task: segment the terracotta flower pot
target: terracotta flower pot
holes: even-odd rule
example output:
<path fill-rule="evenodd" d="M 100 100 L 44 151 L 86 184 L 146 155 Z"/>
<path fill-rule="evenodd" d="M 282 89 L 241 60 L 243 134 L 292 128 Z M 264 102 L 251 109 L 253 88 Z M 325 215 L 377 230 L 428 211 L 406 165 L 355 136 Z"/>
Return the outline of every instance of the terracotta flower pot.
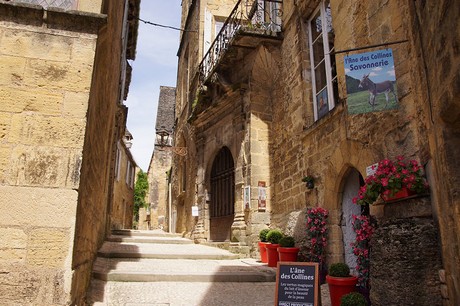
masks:
<path fill-rule="evenodd" d="M 406 187 L 402 187 L 402 189 L 394 194 L 392 196 L 391 194 L 387 195 L 382 194 L 382 199 L 386 202 L 390 202 L 395 201 L 401 199 L 410 197 L 416 194 L 415 192 L 411 190 Z"/>
<path fill-rule="evenodd" d="M 266 245 L 270 243 L 266 242 L 260 242 L 259 240 L 258 244 L 260 253 L 261 262 L 263 263 L 267 263 L 267 254 Z"/>
<path fill-rule="evenodd" d="M 331 301 L 331 306 L 340 306 L 342 296 L 352 292 L 356 291 L 356 285 L 358 281 L 358 277 L 354 276 L 346 277 L 333 277 L 326 274 L 326 281 L 328 284 L 330 293 Z"/>
<path fill-rule="evenodd" d="M 297 256 L 300 249 L 296 247 L 278 247 L 279 259 L 279 261 L 286 262 L 296 262 L 297 260 Z"/>
<path fill-rule="evenodd" d="M 270 243 L 266 245 L 267 255 L 267 262 L 269 267 L 276 267 L 279 260 L 279 256 L 277 248 L 279 247 L 279 244 L 272 244 Z"/>

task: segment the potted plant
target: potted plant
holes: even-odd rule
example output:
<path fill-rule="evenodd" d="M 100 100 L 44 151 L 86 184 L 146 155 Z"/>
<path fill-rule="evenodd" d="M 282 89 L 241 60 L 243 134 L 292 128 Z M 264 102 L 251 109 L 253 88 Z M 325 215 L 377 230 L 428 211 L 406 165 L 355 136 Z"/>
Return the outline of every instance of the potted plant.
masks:
<path fill-rule="evenodd" d="M 266 245 L 267 253 L 267 262 L 269 267 L 276 267 L 278 260 L 279 262 L 279 257 L 277 248 L 279 247 L 279 240 L 283 237 L 283 233 L 279 230 L 277 229 L 273 229 L 268 232 L 266 237 L 269 244 Z"/>
<path fill-rule="evenodd" d="M 306 187 L 309 189 L 313 189 L 314 187 L 314 178 L 312 176 L 308 175 L 304 177 L 303 177 L 302 181 L 306 183 Z"/>
<path fill-rule="evenodd" d="M 329 266 L 328 275 L 326 275 L 326 281 L 328 284 L 330 293 L 331 301 L 331 306 L 340 306 L 340 302 L 343 295 L 356 291 L 356 285 L 359 279 L 355 276 L 350 275 L 350 270 L 347 264 L 343 263 L 335 263 Z"/>
<path fill-rule="evenodd" d="M 297 260 L 297 256 L 300 249 L 301 248 L 295 247 L 295 239 L 291 236 L 283 236 L 279 241 L 278 254 L 279 252 L 279 261 L 292 262 L 296 262 Z"/>
<path fill-rule="evenodd" d="M 267 254 L 266 245 L 269 244 L 266 237 L 269 231 L 268 227 L 264 229 L 262 229 L 259 233 L 259 237 L 260 241 L 258 243 L 260 254 L 262 264 L 263 263 L 267 263 Z"/>
<path fill-rule="evenodd" d="M 385 159 L 379 162 L 374 174 L 368 176 L 365 180 L 365 184 L 360 189 L 357 197 L 353 198 L 353 203 L 361 205 L 372 204 L 381 196 L 384 201 L 387 202 L 417 194 L 424 194 L 428 192 L 429 186 L 424 176 L 423 169 L 421 165 L 417 161 L 413 160 L 406 162 L 402 156 L 398 156 L 395 161 Z"/>
<path fill-rule="evenodd" d="M 367 306 L 367 302 L 365 298 L 361 293 L 357 292 L 351 292 L 351 293 L 344 295 L 341 300 L 340 306 Z"/>

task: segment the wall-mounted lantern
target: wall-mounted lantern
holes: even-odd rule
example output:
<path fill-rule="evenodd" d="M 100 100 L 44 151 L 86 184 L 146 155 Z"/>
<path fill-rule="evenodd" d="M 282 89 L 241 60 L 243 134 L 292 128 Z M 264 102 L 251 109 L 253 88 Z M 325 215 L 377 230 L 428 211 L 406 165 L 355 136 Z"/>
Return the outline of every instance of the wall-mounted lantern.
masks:
<path fill-rule="evenodd" d="M 172 136 L 173 132 L 174 131 L 166 129 L 164 126 L 160 126 L 162 127 L 156 131 L 156 137 L 155 146 L 161 151 L 171 151 L 176 154 L 182 156 L 186 156 L 187 154 L 187 148 L 185 147 L 177 147 L 173 146 L 173 140 Z"/>

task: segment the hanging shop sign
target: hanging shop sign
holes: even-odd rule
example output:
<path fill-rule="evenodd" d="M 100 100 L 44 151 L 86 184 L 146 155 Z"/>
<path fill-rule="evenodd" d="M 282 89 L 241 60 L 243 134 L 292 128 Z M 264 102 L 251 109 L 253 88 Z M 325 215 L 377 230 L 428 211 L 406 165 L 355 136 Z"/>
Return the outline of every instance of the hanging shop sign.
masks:
<path fill-rule="evenodd" d="M 344 64 L 346 80 L 347 96 L 348 114 L 354 114 L 367 113 L 377 111 L 393 110 L 398 108 L 398 103 L 396 81 L 394 62 L 392 48 L 375 51 L 344 56 Z"/>
<path fill-rule="evenodd" d="M 258 184 L 258 210 L 261 211 L 266 211 L 266 182 L 264 181 L 259 181 Z"/>

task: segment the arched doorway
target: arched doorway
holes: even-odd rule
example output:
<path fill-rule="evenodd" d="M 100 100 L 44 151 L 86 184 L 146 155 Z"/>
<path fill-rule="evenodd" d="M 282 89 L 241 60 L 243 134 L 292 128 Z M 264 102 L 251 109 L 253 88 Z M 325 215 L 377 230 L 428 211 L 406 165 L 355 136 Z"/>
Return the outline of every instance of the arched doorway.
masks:
<path fill-rule="evenodd" d="M 342 211 L 341 226 L 342 230 L 344 251 L 345 263 L 349 266 L 352 273 L 356 274 L 357 257 L 354 254 L 351 245 L 356 240 L 356 235 L 353 229 L 353 215 L 361 215 L 366 208 L 355 204 L 352 201 L 353 197 L 357 196 L 360 187 L 363 183 L 363 179 L 361 175 L 357 170 L 353 168 L 349 172 L 345 180 L 342 198 Z"/>
<path fill-rule="evenodd" d="M 210 241 L 230 241 L 231 227 L 234 217 L 234 162 L 230 151 L 227 147 L 223 147 L 216 156 L 212 165 L 210 181 L 211 183 L 211 193 L 209 211 L 210 209 Z"/>

